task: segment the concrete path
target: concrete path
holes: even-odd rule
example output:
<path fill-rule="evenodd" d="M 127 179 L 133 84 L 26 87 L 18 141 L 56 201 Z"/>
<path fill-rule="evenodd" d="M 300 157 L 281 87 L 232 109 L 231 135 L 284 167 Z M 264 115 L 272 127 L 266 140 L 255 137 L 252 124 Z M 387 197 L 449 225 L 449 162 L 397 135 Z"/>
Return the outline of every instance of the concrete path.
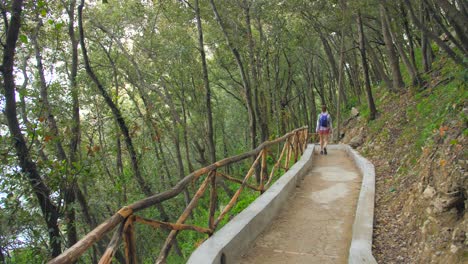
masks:
<path fill-rule="evenodd" d="M 279 264 L 290 263 L 302 263 L 306 264 L 319 263 L 347 263 L 349 248 L 352 236 L 352 229 L 361 182 L 361 175 L 352 161 L 343 150 L 328 150 L 328 155 L 315 155 L 312 168 L 305 176 L 301 185 L 289 199 L 287 204 L 272 223 L 256 240 L 250 251 L 243 256 L 240 263 L 245 264 L 275 263 Z"/>

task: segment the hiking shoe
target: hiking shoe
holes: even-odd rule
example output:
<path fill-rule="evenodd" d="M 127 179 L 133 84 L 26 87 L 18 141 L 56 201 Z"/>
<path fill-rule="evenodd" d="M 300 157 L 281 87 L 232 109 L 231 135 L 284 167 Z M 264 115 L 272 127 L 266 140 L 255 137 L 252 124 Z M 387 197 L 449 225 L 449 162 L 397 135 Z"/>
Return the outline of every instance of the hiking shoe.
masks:
<path fill-rule="evenodd" d="M 328 149 L 324 148 L 324 154 L 327 155 L 327 150 Z"/>
<path fill-rule="evenodd" d="M 320 154 L 323 155 L 325 153 L 322 151 L 320 151 Z"/>

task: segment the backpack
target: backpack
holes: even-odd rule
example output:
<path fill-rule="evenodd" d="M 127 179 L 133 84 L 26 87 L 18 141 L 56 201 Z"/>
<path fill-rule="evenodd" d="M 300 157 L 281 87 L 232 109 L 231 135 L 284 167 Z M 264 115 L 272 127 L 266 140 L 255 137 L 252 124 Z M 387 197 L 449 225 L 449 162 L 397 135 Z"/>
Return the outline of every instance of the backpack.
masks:
<path fill-rule="evenodd" d="M 323 127 L 328 127 L 328 122 L 329 122 L 328 118 L 328 114 L 320 114 L 319 121 L 320 126 Z"/>

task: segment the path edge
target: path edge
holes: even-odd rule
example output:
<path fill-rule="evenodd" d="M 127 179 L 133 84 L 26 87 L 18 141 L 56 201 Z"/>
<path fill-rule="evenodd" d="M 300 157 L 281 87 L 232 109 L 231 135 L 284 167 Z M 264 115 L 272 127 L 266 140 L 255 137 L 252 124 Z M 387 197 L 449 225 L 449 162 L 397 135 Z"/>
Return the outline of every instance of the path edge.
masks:
<path fill-rule="evenodd" d="M 354 161 L 356 165 L 362 174 L 362 181 L 353 228 L 353 234 L 349 252 L 348 263 L 351 264 L 360 264 L 369 263 L 376 264 L 377 262 L 372 253 L 372 239 L 374 215 L 375 183 L 375 168 L 373 164 L 348 145 L 341 145 L 347 153 Z"/>
<path fill-rule="evenodd" d="M 250 247 L 261 232 L 270 224 L 299 184 L 302 180 L 309 169 L 312 165 L 314 151 L 314 144 L 309 144 L 303 154 L 301 158 L 264 193 L 255 200 L 246 208 L 212 236 L 199 246 L 191 255 L 187 263 L 190 264 L 210 263 L 217 264 L 226 264 L 237 263 Z"/>

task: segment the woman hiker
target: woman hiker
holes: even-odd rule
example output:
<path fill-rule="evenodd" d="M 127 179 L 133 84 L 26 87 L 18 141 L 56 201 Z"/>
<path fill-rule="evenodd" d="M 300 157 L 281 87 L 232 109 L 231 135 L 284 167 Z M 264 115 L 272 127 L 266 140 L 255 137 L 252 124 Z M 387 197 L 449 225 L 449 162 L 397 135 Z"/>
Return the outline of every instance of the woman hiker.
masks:
<path fill-rule="evenodd" d="M 320 138 L 320 150 L 321 148 L 320 154 L 323 155 L 323 154 L 327 155 L 327 149 L 326 149 L 328 142 L 329 135 L 332 131 L 332 122 L 330 114 L 327 112 L 327 108 L 324 104 L 322 107 L 322 111 L 319 115 L 317 120 L 316 133 L 318 133 Z"/>

